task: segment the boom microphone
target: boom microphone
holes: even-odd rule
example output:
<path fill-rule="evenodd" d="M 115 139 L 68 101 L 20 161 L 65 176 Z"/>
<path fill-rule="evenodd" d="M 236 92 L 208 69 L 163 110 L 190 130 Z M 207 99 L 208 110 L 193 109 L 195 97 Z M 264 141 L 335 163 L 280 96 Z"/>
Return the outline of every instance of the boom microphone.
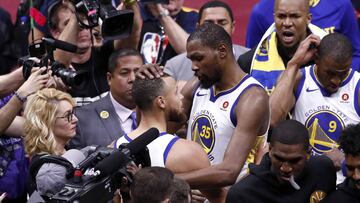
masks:
<path fill-rule="evenodd" d="M 94 171 L 100 173 L 100 177 L 111 175 L 124 166 L 131 160 L 130 155 L 134 155 L 138 153 L 159 136 L 159 131 L 155 128 L 151 128 L 145 132 L 128 144 L 124 149 L 120 150 L 118 150 L 114 152 L 106 158 L 97 164 Z"/>
<path fill-rule="evenodd" d="M 54 48 L 56 48 L 69 52 L 76 53 L 77 49 L 77 46 L 67 42 L 55 39 L 42 37 L 42 41 L 46 43 L 45 44 Z"/>

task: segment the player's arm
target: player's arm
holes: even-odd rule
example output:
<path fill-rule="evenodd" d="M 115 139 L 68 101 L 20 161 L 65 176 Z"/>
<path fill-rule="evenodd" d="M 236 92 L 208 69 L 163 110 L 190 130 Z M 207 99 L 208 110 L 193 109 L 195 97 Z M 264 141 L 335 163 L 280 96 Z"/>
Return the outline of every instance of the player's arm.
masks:
<path fill-rule="evenodd" d="M 183 139 L 179 139 L 173 146 L 170 151 L 168 155 L 166 163 L 166 167 L 176 174 L 181 173 L 192 171 L 209 167 L 210 165 L 207 155 L 201 146 L 196 143 L 195 142 Z M 226 192 L 221 188 L 216 189 L 208 190 L 200 190 L 206 197 L 210 202 L 224 202 L 226 197 Z M 193 188 L 191 184 L 189 185 Z"/>
<path fill-rule="evenodd" d="M 316 48 L 309 49 L 311 44 L 315 44 L 315 46 L 318 46 L 320 42 L 320 38 L 315 35 L 309 35 L 306 39 L 301 42 L 296 52 L 291 60 L 289 61 L 285 70 L 280 77 L 276 86 L 270 97 L 271 121 L 271 127 L 275 127 L 279 122 L 285 119 L 288 113 L 292 108 L 295 104 L 295 97 L 293 92 L 297 85 L 301 77 L 301 74 L 299 70 L 302 65 L 307 63 L 314 55 L 316 51 Z"/>
<path fill-rule="evenodd" d="M 249 153 L 255 142 L 257 136 L 266 133 L 269 121 L 269 102 L 267 93 L 260 87 L 252 87 L 242 94 L 239 101 L 235 109 L 237 124 L 232 137 L 224 155 L 224 159 L 222 163 L 211 166 L 207 168 L 187 173 L 179 174 L 179 177 L 186 180 L 193 186 L 197 188 L 213 188 L 226 186 L 234 184 L 247 158 Z"/>

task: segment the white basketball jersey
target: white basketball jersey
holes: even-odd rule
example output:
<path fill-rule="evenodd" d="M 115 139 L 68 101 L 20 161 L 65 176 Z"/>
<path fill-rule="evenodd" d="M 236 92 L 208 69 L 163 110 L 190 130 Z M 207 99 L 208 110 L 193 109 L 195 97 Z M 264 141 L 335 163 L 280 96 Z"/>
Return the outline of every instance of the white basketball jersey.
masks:
<path fill-rule="evenodd" d="M 230 141 L 237 123 L 237 119 L 235 113 L 235 109 L 242 94 L 244 92 L 249 88 L 253 86 L 262 86 L 256 80 L 248 75 L 246 75 L 236 86 L 226 91 L 221 92 L 216 95 L 214 93 L 214 86 L 208 89 L 200 87 L 196 89 L 193 99 L 193 103 L 188 125 L 187 138 L 189 140 L 195 141 L 201 145 L 207 154 L 211 164 L 217 164 L 223 161 L 225 151 Z"/>
<path fill-rule="evenodd" d="M 160 133 L 159 137 L 157 138 L 149 144 L 147 145 L 151 162 L 151 166 L 154 166 L 165 167 L 167 156 L 173 145 L 179 138 L 180 137 L 162 132 L 164 133 Z M 114 144 L 117 149 L 120 145 L 124 143 L 128 143 L 132 141 L 132 140 L 126 133 L 125 135 L 118 139 Z"/>
<path fill-rule="evenodd" d="M 342 83 L 339 89 L 336 93 L 330 94 L 321 86 L 315 75 L 314 68 L 316 66 L 308 66 L 302 70 L 302 77 L 295 93 L 296 103 L 293 112 L 293 119 L 297 120 L 304 124 L 309 131 L 310 143 L 313 149 L 313 155 L 318 155 L 330 150 L 332 147 L 337 146 L 338 139 L 344 127 L 350 124 L 355 124 L 360 122 L 360 109 L 358 103 L 358 94 L 360 86 L 359 77 L 360 79 L 360 73 L 352 70 L 347 78 Z"/>

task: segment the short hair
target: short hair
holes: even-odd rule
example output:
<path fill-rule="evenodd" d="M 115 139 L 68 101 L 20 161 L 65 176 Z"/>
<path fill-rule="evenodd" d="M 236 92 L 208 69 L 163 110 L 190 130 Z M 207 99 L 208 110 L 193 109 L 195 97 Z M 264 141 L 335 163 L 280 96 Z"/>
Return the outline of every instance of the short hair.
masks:
<path fill-rule="evenodd" d="M 113 73 L 117 67 L 117 62 L 119 58 L 127 56 L 138 56 L 142 61 L 143 63 L 143 59 L 141 55 L 137 50 L 133 49 L 121 49 L 112 53 L 110 57 L 109 56 L 108 67 L 108 72 Z"/>
<path fill-rule="evenodd" d="M 340 148 L 344 151 L 345 155 L 360 156 L 360 124 L 350 124 L 343 130 L 339 139 L 338 142 L 340 144 Z"/>
<path fill-rule="evenodd" d="M 166 199 L 170 197 L 172 182 L 173 184 L 174 174 L 170 170 L 162 167 L 146 167 L 137 172 L 134 177 L 133 181 L 130 187 L 131 198 L 133 203 L 159 203 Z"/>
<path fill-rule="evenodd" d="M 59 102 L 64 100 L 69 102 L 73 106 L 75 106 L 75 102 L 71 96 L 67 93 L 57 90 L 53 88 L 46 88 L 36 92 L 34 95 L 30 96 L 25 108 L 25 122 L 24 126 L 25 134 L 25 149 L 28 155 L 32 156 L 38 153 L 44 152 L 50 154 L 55 155 L 55 136 L 53 132 L 53 128 L 55 123 L 56 117 L 55 117 L 59 107 Z"/>
<path fill-rule="evenodd" d="M 134 102 L 139 109 L 142 110 L 149 110 L 152 106 L 152 104 L 155 98 L 159 96 L 164 94 L 165 88 L 165 83 L 162 78 L 148 79 L 149 78 L 143 79 L 136 78 L 134 82 L 133 81 L 132 91 L 132 95 Z"/>
<path fill-rule="evenodd" d="M 283 144 L 291 145 L 298 144 L 304 144 L 304 149 L 307 151 L 309 147 L 309 135 L 308 131 L 304 125 L 298 121 L 294 120 L 284 120 L 279 123 L 276 127 L 272 129 L 272 133 L 270 138 L 270 142 L 273 146 L 275 142 L 279 142 Z"/>
<path fill-rule="evenodd" d="M 198 27 L 193 33 L 191 33 L 187 40 L 187 44 L 188 43 L 194 40 L 200 40 L 201 44 L 210 48 L 215 49 L 222 43 L 226 45 L 229 49 L 230 50 L 232 50 L 232 43 L 231 36 L 220 26 L 213 23 L 207 22 Z"/>
<path fill-rule="evenodd" d="M 211 1 L 207 2 L 200 8 L 199 13 L 198 23 L 199 23 L 201 19 L 204 16 L 202 16 L 205 9 L 209 8 L 220 7 L 224 8 L 228 13 L 232 23 L 234 20 L 233 13 L 229 5 L 224 2 L 220 1 L 218 1 L 214 0 L 216 1 Z"/>
<path fill-rule="evenodd" d="M 330 57 L 337 63 L 341 64 L 347 62 L 350 58 L 351 60 L 353 49 L 352 51 L 352 46 L 350 42 L 346 36 L 342 34 L 338 33 L 332 33 L 327 35 L 322 39 L 318 48 L 318 54 L 320 58 L 325 57 Z"/>
<path fill-rule="evenodd" d="M 187 203 L 189 202 L 189 198 L 191 191 L 189 184 L 184 180 L 176 178 L 175 178 L 173 182 L 171 195 L 170 198 L 170 202 L 173 203 Z"/>

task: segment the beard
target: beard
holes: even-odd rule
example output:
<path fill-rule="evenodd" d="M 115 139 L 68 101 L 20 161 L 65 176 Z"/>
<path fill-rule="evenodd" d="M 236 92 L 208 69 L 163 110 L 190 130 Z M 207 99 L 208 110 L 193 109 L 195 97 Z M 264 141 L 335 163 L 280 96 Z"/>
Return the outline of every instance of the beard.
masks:
<path fill-rule="evenodd" d="M 206 89 L 209 89 L 211 86 L 220 81 L 221 77 L 221 75 L 220 74 L 216 74 L 216 76 L 212 78 L 210 78 L 206 76 L 203 76 L 200 80 L 199 78 L 202 87 Z"/>
<path fill-rule="evenodd" d="M 178 109 L 173 108 L 168 111 L 168 119 L 167 119 L 168 121 L 182 123 L 186 121 L 186 116 L 184 112 L 179 109 Z"/>

